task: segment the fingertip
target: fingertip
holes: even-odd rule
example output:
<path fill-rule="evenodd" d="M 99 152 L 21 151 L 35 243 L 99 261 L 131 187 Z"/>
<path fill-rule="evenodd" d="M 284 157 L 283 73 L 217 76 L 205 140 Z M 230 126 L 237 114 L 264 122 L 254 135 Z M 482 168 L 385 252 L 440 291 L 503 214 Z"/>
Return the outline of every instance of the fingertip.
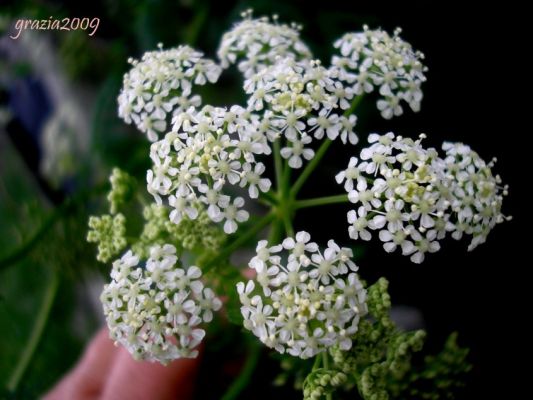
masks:
<path fill-rule="evenodd" d="M 178 359 L 165 366 L 158 363 L 134 360 L 126 350 L 121 348 L 118 353 L 117 358 L 102 395 L 102 399 L 106 400 L 131 399 L 142 399 L 151 398 L 163 400 L 168 399 L 191 399 L 193 394 L 195 378 L 200 364 L 199 358 L 193 359 Z"/>

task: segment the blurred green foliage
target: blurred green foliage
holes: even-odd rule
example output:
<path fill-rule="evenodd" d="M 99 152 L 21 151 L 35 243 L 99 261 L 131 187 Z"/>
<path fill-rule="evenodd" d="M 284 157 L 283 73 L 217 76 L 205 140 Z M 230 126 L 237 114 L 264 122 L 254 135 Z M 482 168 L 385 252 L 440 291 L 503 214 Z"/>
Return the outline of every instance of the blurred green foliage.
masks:
<path fill-rule="evenodd" d="M 78 308 L 80 304 L 79 293 L 84 284 L 83 275 L 94 264 L 86 246 L 76 239 L 85 232 L 85 224 L 80 224 L 80 216 L 85 213 L 81 208 L 73 208 L 45 232 L 44 240 L 36 244 L 15 264 L 1 264 L 0 277 L 0 349 L 0 385 L 3 391 L 10 379 L 26 347 L 45 293 L 55 274 L 60 275 L 60 285 L 49 318 L 52 323 L 47 324 L 26 372 L 16 392 L 12 395 L 16 398 L 34 398 L 50 387 L 76 359 L 84 343 L 96 327 L 95 315 L 80 315 Z M 52 212 L 52 208 L 48 202 L 39 192 L 32 177 L 12 146 L 2 137 L 0 141 L 0 156 L 2 173 L 0 177 L 0 248 L 0 261 L 31 238 Z"/>

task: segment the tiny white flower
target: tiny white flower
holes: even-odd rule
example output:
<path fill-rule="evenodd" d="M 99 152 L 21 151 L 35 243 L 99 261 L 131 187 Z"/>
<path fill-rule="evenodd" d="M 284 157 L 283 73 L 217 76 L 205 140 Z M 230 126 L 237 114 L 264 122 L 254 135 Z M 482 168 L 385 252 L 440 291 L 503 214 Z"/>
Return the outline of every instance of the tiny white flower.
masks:
<path fill-rule="evenodd" d="M 249 217 L 249 213 L 244 210 L 240 210 L 244 205 L 244 200 L 241 196 L 234 199 L 233 203 L 228 204 L 228 205 L 213 221 L 218 222 L 224 220 L 224 233 L 231 234 L 236 232 L 238 226 L 237 222 L 241 223 L 247 221 Z"/>
<path fill-rule="evenodd" d="M 314 151 L 309 148 L 305 148 L 304 146 L 312 142 L 311 136 L 306 135 L 300 140 L 295 140 L 289 143 L 290 147 L 285 147 L 281 149 L 281 153 L 282 157 L 289 160 L 288 164 L 291 168 L 298 169 L 302 167 L 303 163 L 302 158 L 306 160 L 311 160 L 314 156 Z"/>
<path fill-rule="evenodd" d="M 356 240 L 359 238 L 366 241 L 370 240 L 372 236 L 369 230 L 367 229 L 369 225 L 369 221 L 367 218 L 367 211 L 362 205 L 357 211 L 353 210 L 350 210 L 347 215 L 347 219 L 349 224 L 351 224 L 348 229 L 349 234 L 350 238 Z"/>

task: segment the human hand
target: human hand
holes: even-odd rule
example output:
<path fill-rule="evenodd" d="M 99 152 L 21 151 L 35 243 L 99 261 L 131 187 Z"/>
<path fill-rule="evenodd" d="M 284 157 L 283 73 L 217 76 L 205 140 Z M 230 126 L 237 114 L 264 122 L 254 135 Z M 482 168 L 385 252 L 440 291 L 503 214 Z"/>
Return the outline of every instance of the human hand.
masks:
<path fill-rule="evenodd" d="M 157 400 L 176 399 L 191 399 L 193 394 L 195 377 L 199 366 L 199 358 L 193 359 L 179 359 L 166 366 L 145 361 L 135 361 L 124 347 L 116 347 L 111 340 L 107 329 L 102 329 L 91 341 L 77 365 L 48 393 L 44 396 L 44 400 L 56 400 L 73 399 L 80 400 L 99 399 L 104 400 L 125 399 L 134 400 L 153 399 Z"/>

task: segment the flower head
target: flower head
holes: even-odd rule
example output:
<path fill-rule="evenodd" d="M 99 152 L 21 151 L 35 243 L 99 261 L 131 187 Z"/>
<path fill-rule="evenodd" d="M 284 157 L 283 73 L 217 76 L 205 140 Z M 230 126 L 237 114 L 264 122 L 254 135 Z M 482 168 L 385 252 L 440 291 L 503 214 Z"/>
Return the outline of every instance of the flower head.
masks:
<path fill-rule="evenodd" d="M 426 254 L 440 250 L 439 240 L 450 234 L 458 240 L 465 233 L 473 236 L 469 250 L 484 242 L 488 233 L 496 224 L 506 219 L 500 212 L 503 197 L 507 192 L 507 187 L 501 185 L 501 179 L 492 175 L 491 169 L 493 162 L 487 164 L 466 145 L 445 143 L 446 159 L 440 158 L 436 150 L 422 146 L 423 135 L 417 140 L 395 136 L 392 132 L 385 135 L 370 134 L 368 139 L 371 145 L 360 152 L 361 161 L 352 156 L 347 169 L 335 176 L 338 183 L 343 183 L 349 199 L 357 208 L 348 212 L 349 236 L 354 239 L 371 240 L 371 231 L 377 231 L 384 248 L 388 253 L 400 249 L 404 255 L 409 255 L 414 263 L 422 263 Z"/>
<path fill-rule="evenodd" d="M 310 144 L 313 138 L 321 140 L 325 137 L 334 140 L 339 137 L 343 143 L 357 143 L 358 139 L 354 131 L 356 117 L 348 118 L 342 115 L 344 107 L 353 96 L 350 90 L 343 90 L 343 86 L 339 81 L 335 81 L 328 70 L 320 65 L 320 62 L 305 60 L 299 61 L 289 57 L 278 57 L 273 65 L 264 68 L 246 80 L 244 86 L 246 93 L 250 95 L 248 102 L 248 111 L 263 111 L 260 123 L 261 129 L 270 141 L 283 140 L 287 143 L 281 155 L 290 160 L 289 166 L 299 169 L 302 165 L 302 155 L 307 161 L 315 155 L 311 149 L 304 149 L 304 145 Z"/>
<path fill-rule="evenodd" d="M 119 208 L 129 200 L 133 195 L 136 184 L 135 179 L 126 172 L 116 167 L 112 169 L 112 175 L 108 178 L 111 184 L 111 189 L 107 196 L 110 207 L 110 214 L 116 214 Z"/>
<path fill-rule="evenodd" d="M 176 253 L 175 247 L 169 244 L 162 246 L 155 246 L 151 248 L 149 257 L 144 266 L 139 265 L 140 259 L 129 250 L 121 259 L 114 262 L 111 274 L 112 281 L 104 287 L 101 297 L 111 338 L 122 345 L 137 359 L 156 361 L 165 364 L 177 358 L 195 358 L 199 352 L 195 349 L 205 335 L 205 331 L 199 327 L 201 323 L 211 321 L 213 312 L 221 308 L 221 302 L 209 288 L 205 288 L 200 280 L 201 272 L 197 266 L 182 267 Z"/>
<path fill-rule="evenodd" d="M 244 318 L 244 326 L 251 331 L 265 344 L 281 353 L 285 352 L 303 358 L 308 358 L 336 344 L 346 350 L 352 346 L 352 337 L 356 333 L 360 317 L 366 314 L 366 293 L 356 273 L 357 267 L 351 260 L 352 250 L 338 247 L 335 242 L 330 240 L 326 249 L 321 252 L 308 233 L 303 231 L 297 233 L 295 237 L 286 238 L 281 245 L 268 247 L 265 241 L 259 243 L 256 256 L 248 263 L 257 273 L 255 281 L 241 282 L 236 286 L 242 304 L 241 311 Z M 289 253 L 286 258 L 278 255 L 283 249 Z"/>
<path fill-rule="evenodd" d="M 158 203 L 163 203 L 162 197 L 168 198 L 168 202 L 173 208 L 170 214 L 170 219 L 177 224 L 185 217 L 195 220 L 198 214 L 195 203 L 203 203 L 207 208 L 207 214 L 212 221 L 218 222 L 225 219 L 224 231 L 232 234 L 237 228 L 237 222 L 242 222 L 248 219 L 248 213 L 237 209 L 243 207 L 245 199 L 237 198 L 232 202 L 229 196 L 221 193 L 227 184 L 247 187 L 250 198 L 257 198 L 260 192 L 268 191 L 271 185 L 270 180 L 262 176 L 265 171 L 264 164 L 255 161 L 257 155 L 271 152 L 266 137 L 258 132 L 258 120 L 240 106 L 233 106 L 229 109 L 206 106 L 199 110 L 190 109 L 177 115 L 174 119 L 173 128 L 164 138 L 152 145 L 150 155 L 154 165 L 147 173 L 147 187 Z"/>
<path fill-rule="evenodd" d="M 238 68 L 247 78 L 258 72 L 263 68 L 274 63 L 277 57 L 290 57 L 296 59 L 303 59 L 310 58 L 311 54 L 308 48 L 299 38 L 300 27 L 294 23 L 289 26 L 277 23 L 277 16 L 274 16 L 272 23 L 268 17 L 252 19 L 252 11 L 248 10 L 242 14 L 243 20 L 235 25 L 230 31 L 224 34 L 218 50 L 218 54 L 222 67 L 226 68 L 233 64 L 238 62 Z"/>
<path fill-rule="evenodd" d="M 493 175 L 492 169 L 497 159 L 487 163 L 474 151 L 468 146 L 461 143 L 453 143 L 445 142 L 442 147 L 446 154 L 444 162 L 447 175 L 453 180 L 451 207 L 456 215 L 458 229 L 453 232 L 452 236 L 458 239 L 465 233 L 472 235 L 473 237 L 468 249 L 472 250 L 480 244 L 485 242 L 488 234 L 495 225 L 511 218 L 502 214 L 501 210 L 504 196 L 508 193 L 508 186 L 503 184 L 499 175 Z"/>
<path fill-rule="evenodd" d="M 192 94 L 193 85 L 203 85 L 209 82 L 213 83 L 217 81 L 222 69 L 211 60 L 204 59 L 202 53 L 187 46 L 181 46 L 164 51 L 159 44 L 159 50 L 146 52 L 140 61 L 131 59 L 132 69 L 124 75 L 123 86 L 118 98 L 119 107 L 118 111 L 121 118 L 128 123 L 134 122 L 138 129 L 145 133 L 150 141 L 155 142 L 166 130 L 170 119 L 175 113 L 184 109 L 190 105 L 197 106 L 201 105 L 201 97 Z"/>
<path fill-rule="evenodd" d="M 355 95 L 372 92 L 378 88 L 380 98 L 376 104 L 384 118 L 388 119 L 403 114 L 402 102 L 406 102 L 414 112 L 419 111 L 423 94 L 420 86 L 426 79 L 424 72 L 428 69 L 420 62 L 424 58 L 422 53 L 413 50 L 410 44 L 402 40 L 399 35 L 401 31 L 398 27 L 392 36 L 380 29 L 372 30 L 365 26 L 363 32 L 353 33 L 347 33 L 334 43 L 340 54 L 333 55 L 331 71 L 342 82 L 347 83 Z"/>

